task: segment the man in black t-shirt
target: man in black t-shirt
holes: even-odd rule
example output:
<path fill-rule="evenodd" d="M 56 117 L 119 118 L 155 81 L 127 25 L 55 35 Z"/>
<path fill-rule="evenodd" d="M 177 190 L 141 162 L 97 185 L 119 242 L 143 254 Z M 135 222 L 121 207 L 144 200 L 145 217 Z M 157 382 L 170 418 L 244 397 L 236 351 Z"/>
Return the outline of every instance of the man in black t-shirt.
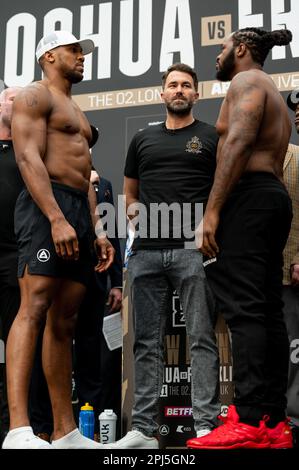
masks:
<path fill-rule="evenodd" d="M 220 408 L 218 396 L 218 353 L 215 341 L 214 328 L 216 319 L 214 300 L 206 280 L 202 264 L 202 256 L 192 243 L 193 233 L 200 212 L 208 197 L 214 174 L 217 142 L 217 135 L 214 127 L 193 118 L 192 108 L 198 98 L 198 82 L 195 72 L 186 64 L 175 64 L 168 69 L 163 78 L 161 97 L 167 107 L 167 117 L 165 123 L 154 126 L 137 133 L 130 144 L 126 161 L 124 187 L 128 215 L 136 228 L 136 236 L 128 265 L 128 270 L 132 292 L 135 326 L 135 401 L 132 418 L 132 430 L 122 439 L 108 447 L 113 448 L 158 448 L 156 419 L 158 400 L 161 392 L 163 369 L 163 351 L 165 327 L 173 290 L 177 290 L 183 307 L 190 347 L 192 374 L 192 400 L 193 414 L 197 436 L 202 436 L 208 433 L 215 427 Z M 137 212 L 140 216 L 137 225 Z"/>
<path fill-rule="evenodd" d="M 12 107 L 14 98 L 21 88 L 17 87 L 5 89 L 0 95 L 0 339 L 5 345 L 8 336 L 8 332 L 18 310 L 20 301 L 19 288 L 17 278 L 17 256 L 18 252 L 14 232 L 14 210 L 16 201 L 19 194 L 23 187 L 23 181 L 17 167 L 11 137 L 11 123 Z M 6 387 L 4 358 L 0 358 L 0 445 L 5 434 L 8 430 L 9 422 L 6 392 Z"/>

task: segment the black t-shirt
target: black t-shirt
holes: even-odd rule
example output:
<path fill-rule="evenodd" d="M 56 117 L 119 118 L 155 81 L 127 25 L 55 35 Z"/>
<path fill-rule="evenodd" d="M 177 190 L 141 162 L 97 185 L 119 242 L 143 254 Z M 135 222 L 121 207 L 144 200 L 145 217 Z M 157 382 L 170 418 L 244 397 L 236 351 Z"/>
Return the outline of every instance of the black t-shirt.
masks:
<path fill-rule="evenodd" d="M 12 142 L 10 141 L 0 140 L 0 252 L 3 257 L 8 252 L 14 251 L 17 252 L 17 248 L 14 231 L 14 213 L 16 201 L 20 193 L 24 186 L 24 184 L 16 163 Z"/>
<path fill-rule="evenodd" d="M 199 213 L 195 203 L 206 203 L 213 181 L 216 164 L 216 153 L 218 137 L 214 127 L 201 121 L 195 120 L 191 125 L 175 130 L 166 129 L 165 123 L 150 127 L 137 133 L 132 140 L 128 150 L 124 175 L 139 180 L 139 202 L 146 208 L 139 213 L 139 223 L 136 227 L 139 235 L 134 242 L 133 249 L 146 249 L 181 248 L 190 237 L 185 228 L 189 216 L 187 206 L 191 212 L 191 226 L 193 231 L 195 224 L 195 210 Z M 157 216 L 157 205 L 164 203 L 177 209 L 175 217 L 169 210 L 169 223 L 164 211 L 162 217 Z M 178 223 L 179 219 L 182 230 L 178 232 Z M 179 211 L 177 205 L 180 209 L 181 215 L 178 219 Z M 186 215 L 184 220 L 183 211 Z"/>

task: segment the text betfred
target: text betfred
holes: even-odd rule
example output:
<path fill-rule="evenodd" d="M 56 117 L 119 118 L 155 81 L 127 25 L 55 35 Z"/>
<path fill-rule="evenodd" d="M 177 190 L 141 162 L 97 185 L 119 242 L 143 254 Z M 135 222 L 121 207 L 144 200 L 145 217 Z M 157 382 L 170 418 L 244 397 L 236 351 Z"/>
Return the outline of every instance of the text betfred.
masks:
<path fill-rule="evenodd" d="M 192 417 L 192 408 L 190 407 L 165 407 L 164 409 L 164 413 L 165 417 Z"/>

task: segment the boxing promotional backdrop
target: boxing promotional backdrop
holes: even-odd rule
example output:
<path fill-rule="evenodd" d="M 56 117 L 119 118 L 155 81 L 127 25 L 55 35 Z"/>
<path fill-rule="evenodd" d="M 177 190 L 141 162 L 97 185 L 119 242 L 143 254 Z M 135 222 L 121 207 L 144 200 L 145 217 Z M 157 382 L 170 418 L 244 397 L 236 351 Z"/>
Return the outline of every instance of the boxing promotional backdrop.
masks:
<path fill-rule="evenodd" d="M 2 5 L 0 24 L 0 77 L 6 86 L 24 86 L 33 81 L 41 78 L 41 71 L 35 59 L 35 48 L 40 38 L 54 29 L 65 29 L 73 32 L 76 37 L 91 37 L 96 45 L 95 53 L 85 58 L 85 72 L 83 81 L 73 87 L 73 96 L 92 124 L 100 129 L 100 137 L 93 151 L 93 162 L 98 171 L 112 181 L 115 195 L 121 194 L 124 163 L 128 144 L 137 130 L 164 120 L 164 107 L 160 100 L 161 75 L 173 62 L 184 62 L 195 68 L 200 81 L 199 86 L 200 100 L 194 111 L 194 115 L 211 124 L 215 123 L 222 99 L 230 83 L 220 83 L 215 80 L 215 61 L 223 40 L 231 31 L 248 26 L 262 27 L 269 30 L 284 28 L 290 29 L 294 35 L 290 46 L 274 48 L 267 59 L 264 70 L 270 74 L 285 98 L 287 91 L 299 86 L 299 4 L 298 0 L 200 0 L 114 0 L 110 1 L 54 0 L 50 3 L 44 3 L 37 0 L 15 0 Z M 166 340 L 165 373 L 161 400 L 160 431 L 166 445 L 179 445 L 193 434 L 190 403 L 190 372 L 183 318 L 178 298 L 174 295 Z M 220 324 L 218 335 L 222 364 L 220 373 L 222 400 L 224 404 L 229 403 L 232 395 L 231 380 L 231 369 L 227 334 Z M 130 322 L 125 314 L 124 328 L 125 332 L 124 407 L 129 410 L 131 403 L 131 371 L 132 360 L 129 355 L 131 344 Z M 295 131 L 291 141 L 297 142 Z M 121 236 L 125 236 L 124 230 L 120 230 Z M 129 304 L 127 297 L 124 305 Z"/>
<path fill-rule="evenodd" d="M 222 98 L 229 84 L 215 81 L 215 59 L 224 37 L 233 30 L 248 26 L 263 27 L 270 30 L 286 27 L 293 32 L 293 40 L 290 46 L 274 48 L 266 62 L 265 71 L 270 73 L 281 91 L 289 90 L 299 85 L 299 2 L 295 0 L 213 0 L 207 2 L 200 0 L 88 0 L 53 0 L 49 3 L 32 0 L 25 1 L 16 0 L 2 4 L 0 24 L 0 78 L 4 80 L 6 86 L 23 86 L 41 77 L 41 71 L 35 59 L 35 50 L 37 43 L 42 36 L 53 29 L 68 29 L 78 37 L 89 36 L 97 44 L 95 53 L 85 58 L 85 72 L 83 82 L 73 87 L 73 94 L 91 122 L 100 128 L 100 138 L 94 150 L 95 164 L 104 175 L 113 182 L 115 194 L 121 193 L 124 160 L 128 144 L 135 130 L 129 123 L 131 118 L 147 117 L 152 121 L 152 115 L 165 113 L 159 97 L 162 72 L 175 61 L 185 62 L 195 68 L 199 77 L 200 102 L 195 109 L 195 114 L 211 124 L 215 122 Z"/>

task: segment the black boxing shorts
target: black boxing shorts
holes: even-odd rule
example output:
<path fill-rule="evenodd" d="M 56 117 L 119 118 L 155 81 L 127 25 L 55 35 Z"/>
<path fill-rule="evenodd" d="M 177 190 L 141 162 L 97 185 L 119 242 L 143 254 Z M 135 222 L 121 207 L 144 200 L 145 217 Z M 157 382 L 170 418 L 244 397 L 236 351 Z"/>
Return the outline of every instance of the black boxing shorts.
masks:
<path fill-rule="evenodd" d="M 56 254 L 51 232 L 51 226 L 49 221 L 36 204 L 26 188 L 20 194 L 16 203 L 15 214 L 15 231 L 18 247 L 18 277 L 23 277 L 26 266 L 28 267 L 28 273 L 34 275 L 41 275 L 72 280 L 87 285 L 97 260 L 93 244 L 95 237 L 90 213 L 90 209 L 87 194 L 79 190 L 60 183 L 51 182 L 54 196 L 64 216 L 76 232 L 79 244 L 79 260 L 65 260 Z"/>

